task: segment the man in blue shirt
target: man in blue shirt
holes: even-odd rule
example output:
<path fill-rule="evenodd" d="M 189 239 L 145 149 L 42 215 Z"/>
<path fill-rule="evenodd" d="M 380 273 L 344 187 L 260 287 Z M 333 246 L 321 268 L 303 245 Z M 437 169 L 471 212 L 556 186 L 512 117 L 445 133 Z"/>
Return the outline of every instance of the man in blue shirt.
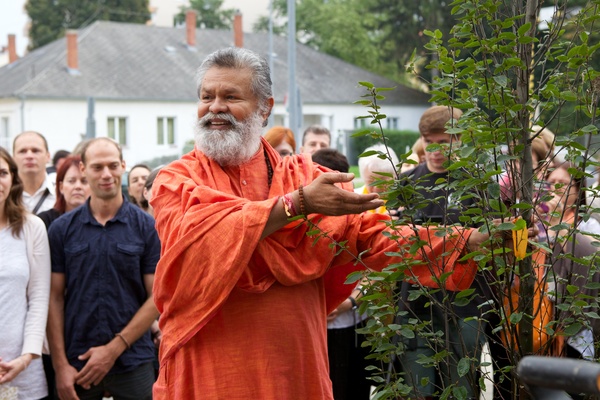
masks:
<path fill-rule="evenodd" d="M 149 329 L 158 314 L 151 297 L 155 268 L 160 255 L 160 245 L 152 217 L 125 200 L 122 193 L 121 180 L 125 167 L 120 146 L 109 138 L 96 138 L 85 145 L 82 151 L 82 172 L 87 178 L 93 194 L 85 204 L 54 221 L 49 231 L 52 259 L 52 274 L 48 334 L 53 363 L 56 373 L 57 390 L 61 399 L 101 399 L 106 391 L 116 399 L 151 399 L 154 372 L 153 368 L 154 348 Z"/>

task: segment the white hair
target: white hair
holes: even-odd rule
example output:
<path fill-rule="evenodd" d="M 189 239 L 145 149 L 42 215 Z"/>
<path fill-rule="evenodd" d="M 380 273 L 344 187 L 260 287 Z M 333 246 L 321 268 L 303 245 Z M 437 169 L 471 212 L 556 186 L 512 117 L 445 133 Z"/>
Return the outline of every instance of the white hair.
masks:
<path fill-rule="evenodd" d="M 384 153 L 387 157 L 384 159 L 379 158 L 379 155 L 375 154 L 368 156 L 358 158 L 358 164 L 359 170 L 361 177 L 365 177 L 371 173 L 376 172 L 390 173 L 393 174 L 398 170 L 399 159 L 393 149 L 381 144 L 376 144 L 365 149 L 363 153 L 369 151 L 376 151 Z"/>
<path fill-rule="evenodd" d="M 214 114 L 210 112 L 198 119 L 195 128 L 195 138 L 196 146 L 208 157 L 214 160 L 222 166 L 233 165 L 240 165 L 248 161 L 256 152 L 259 149 L 261 140 L 261 130 L 263 119 L 259 110 L 258 110 L 243 121 L 238 121 L 230 114 L 222 113 Z M 223 131 L 219 130 L 212 130 L 207 127 L 208 122 L 213 118 L 217 118 L 231 122 L 231 128 Z"/>
<path fill-rule="evenodd" d="M 259 54 L 244 48 L 230 47 L 215 51 L 206 57 L 196 73 L 197 91 L 199 95 L 202 84 L 207 71 L 212 68 L 225 68 L 241 70 L 246 68 L 252 72 L 251 86 L 254 95 L 257 97 L 260 110 L 264 113 L 270 111 L 269 99 L 273 97 L 269 66 L 267 60 Z"/>

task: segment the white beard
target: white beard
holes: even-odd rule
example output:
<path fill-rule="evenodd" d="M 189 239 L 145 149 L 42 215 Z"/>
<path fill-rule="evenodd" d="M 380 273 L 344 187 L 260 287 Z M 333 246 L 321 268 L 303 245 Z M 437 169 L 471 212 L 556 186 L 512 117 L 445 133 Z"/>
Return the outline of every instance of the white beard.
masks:
<path fill-rule="evenodd" d="M 241 122 L 237 121 L 232 115 L 223 113 L 215 114 L 210 112 L 198 119 L 195 126 L 195 142 L 197 147 L 201 151 L 208 157 L 214 160 L 222 166 L 238 166 L 248 161 L 258 151 L 261 141 L 261 132 L 263 124 L 263 118 L 259 112 L 254 113 L 245 120 Z M 206 127 L 211 119 L 221 119 L 230 122 L 233 126 L 228 130 L 213 130 Z"/>

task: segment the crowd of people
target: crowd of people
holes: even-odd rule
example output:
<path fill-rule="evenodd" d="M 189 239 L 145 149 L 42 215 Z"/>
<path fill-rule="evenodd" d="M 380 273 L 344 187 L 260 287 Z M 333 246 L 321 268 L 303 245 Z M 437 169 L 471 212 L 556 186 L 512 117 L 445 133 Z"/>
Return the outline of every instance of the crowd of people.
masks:
<path fill-rule="evenodd" d="M 229 48 L 211 53 L 199 68 L 197 86 L 199 97 L 194 150 L 171 164 L 155 170 L 139 163 L 128 170 L 126 194 L 121 187 L 127 167 L 119 144 L 103 136 L 85 142 L 72 152 L 57 151 L 51 163 L 48 143 L 42 134 L 28 130 L 14 137 L 12 154 L 0 147 L 0 321 L 5 328 L 0 341 L 0 399 L 100 399 L 106 395 L 116 399 L 369 399 L 371 387 L 363 335 L 356 332 L 368 317 L 357 310 L 370 282 L 366 278 L 354 285 L 344 284 L 349 273 L 359 269 L 379 270 L 411 257 L 422 262 L 413 265 L 410 279 L 397 286 L 399 324 L 413 318 L 427 322 L 428 330 L 444 332 L 435 345 L 419 336 L 404 342 L 406 351 L 389 366 L 403 372 L 405 381 L 414 387 L 413 398 L 432 399 L 444 385 L 461 384 L 471 399 L 479 396 L 477 369 L 457 375 L 458 360 L 479 357 L 486 337 L 483 315 L 492 294 L 475 261 L 462 259 L 490 237 L 473 226 L 462 226 L 459 216 L 473 203 L 439 186 L 439 181 L 453 182 L 446 165 L 448 151 L 460 138 L 445 131 L 462 117 L 460 110 L 434 105 L 423 114 L 419 125 L 420 137 L 413 150 L 416 164 L 402 168 L 394 151 L 378 145 L 364 151 L 388 154 L 390 160 L 374 155 L 358 160 L 364 186 L 355 188 L 347 157 L 331 147 L 331 134 L 324 126 L 314 125 L 305 129 L 298 153 L 293 131 L 277 125 L 261 135 L 274 104 L 268 65 L 264 59 L 247 49 Z M 414 188 L 410 195 L 430 199 L 428 207 L 411 210 L 411 198 L 399 197 L 401 207 L 390 211 L 380 196 L 392 184 Z M 582 194 L 556 190 L 545 206 L 546 227 L 554 225 L 557 212 L 569 208 Z M 336 252 L 328 238 L 314 239 L 313 226 L 298 216 L 318 215 L 319 228 L 349 251 Z M 581 334 L 566 344 L 583 357 L 590 356 L 590 333 L 582 328 Z M 409 286 L 415 284 L 440 289 L 431 300 L 408 300 Z M 554 186 L 572 181 L 567 164 L 557 166 L 545 179 Z M 439 350 L 440 343 L 452 356 L 435 368 L 418 362 Z M 472 288 L 474 301 L 465 307 L 451 307 L 453 292 Z M 447 226 L 448 236 L 433 235 L 425 222 L 434 222 Z M 411 226 L 385 223 L 405 216 L 421 218 L 419 224 Z M 573 275 L 574 265 L 563 262 L 557 276 Z M 425 243 L 420 253 L 406 250 L 417 240 Z M 582 257 L 591 253 L 590 244 L 577 244 Z M 576 227 L 578 216 L 569 214 L 566 221 Z M 564 231 L 547 230 L 549 236 L 567 235 Z M 426 151 L 430 144 L 442 145 L 443 150 Z M 564 282 L 558 279 L 555 291 L 566 290 Z M 573 250 L 565 247 L 553 256 Z M 351 256 L 361 254 L 360 264 Z M 455 318 L 448 320 L 449 306 Z"/>
<path fill-rule="evenodd" d="M 160 334 L 157 323 L 158 313 L 152 299 L 152 287 L 155 268 L 160 255 L 160 244 L 150 211 L 142 198 L 149 171 L 144 165 L 130 169 L 129 202 L 122 192 L 121 181 L 126 166 L 119 145 L 107 138 L 93 139 L 83 144 L 77 152 L 57 151 L 51 167 L 46 167 L 50 157 L 47 140 L 39 132 L 27 131 L 16 136 L 13 142 L 13 155 L 0 148 L 0 238 L 3 305 L 2 321 L 8 327 L 0 342 L 0 391 L 5 398 L 26 399 L 56 398 L 67 399 L 96 399 L 108 394 L 116 398 L 152 399 L 152 386 L 156 377 L 156 348 Z"/>

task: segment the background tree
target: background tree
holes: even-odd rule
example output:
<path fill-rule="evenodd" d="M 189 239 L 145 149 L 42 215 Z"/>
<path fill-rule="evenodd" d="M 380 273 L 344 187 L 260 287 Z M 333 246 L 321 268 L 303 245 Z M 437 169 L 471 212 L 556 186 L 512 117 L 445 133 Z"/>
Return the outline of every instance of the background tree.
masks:
<path fill-rule="evenodd" d="M 330 0 L 325 2 L 321 0 L 303 0 L 297 2 L 296 11 L 296 17 L 297 37 L 299 41 L 316 49 L 366 69 L 376 72 L 380 70 L 381 51 L 378 45 L 378 34 L 375 24 L 375 16 L 369 6 L 368 2 L 359 0 Z M 287 35 L 287 0 L 273 0 L 274 25 L 275 34 Z M 256 32 L 268 30 L 268 16 L 262 16 L 253 28 Z"/>
<path fill-rule="evenodd" d="M 80 29 L 97 20 L 107 20 L 121 22 L 127 22 L 145 24 L 150 18 L 148 0 L 28 0 L 25 7 L 31 21 L 31 26 L 29 32 L 30 43 L 29 50 L 35 49 L 63 36 L 66 29 Z"/>
<path fill-rule="evenodd" d="M 196 26 L 198 27 L 210 29 L 231 29 L 236 9 L 222 9 L 223 0 L 190 0 L 190 7 L 181 7 L 180 13 L 175 16 L 175 24 L 182 24 L 185 20 L 185 12 L 189 9 L 197 10 L 197 19 Z"/>
<path fill-rule="evenodd" d="M 446 2 L 441 0 L 412 1 L 406 0 L 299 0 L 296 8 L 298 40 L 316 49 L 397 81 L 402 82 L 406 80 L 404 66 L 408 61 L 416 48 L 420 49 L 419 55 L 425 59 L 419 65 L 425 65 L 430 59 L 423 46 L 429 39 L 422 33 L 426 29 L 441 29 L 446 34 L 454 22 Z M 287 17 L 287 0 L 274 0 L 274 33 L 279 34 L 286 34 Z M 268 27 L 268 16 L 262 16 L 254 27 L 254 31 L 266 31 Z"/>
<path fill-rule="evenodd" d="M 585 108 L 582 103 L 568 102 L 558 111 L 558 115 L 552 119 L 551 110 L 542 110 L 542 118 L 550 121 L 548 125 L 555 133 L 561 136 L 565 134 L 564 128 L 569 127 L 582 128 L 589 123 L 589 115 L 586 115 Z M 543 64 L 537 65 L 534 72 L 537 80 L 541 79 L 547 70 L 555 68 L 562 62 L 553 55 Z M 571 0 L 558 12 L 572 17 L 577 13 L 581 11 L 583 6 L 585 6 L 585 1 L 579 0 Z M 587 33 L 589 34 L 589 43 L 600 43 L 600 31 L 597 23 L 591 26 Z M 586 62 L 590 67 L 596 70 L 600 70 L 600 51 L 590 54 Z M 572 38 L 580 33 L 571 23 L 563 27 L 565 39 Z M 591 144 L 597 147 L 598 143 L 598 138 L 592 137 L 580 138 L 580 143 L 586 145 Z M 548 34 L 546 30 L 542 30 L 539 36 L 542 37 Z M 596 126 L 600 127 L 599 121 L 596 121 Z M 587 143 L 587 138 L 592 139 L 590 143 Z M 560 20 L 555 22 L 560 23 Z"/>

